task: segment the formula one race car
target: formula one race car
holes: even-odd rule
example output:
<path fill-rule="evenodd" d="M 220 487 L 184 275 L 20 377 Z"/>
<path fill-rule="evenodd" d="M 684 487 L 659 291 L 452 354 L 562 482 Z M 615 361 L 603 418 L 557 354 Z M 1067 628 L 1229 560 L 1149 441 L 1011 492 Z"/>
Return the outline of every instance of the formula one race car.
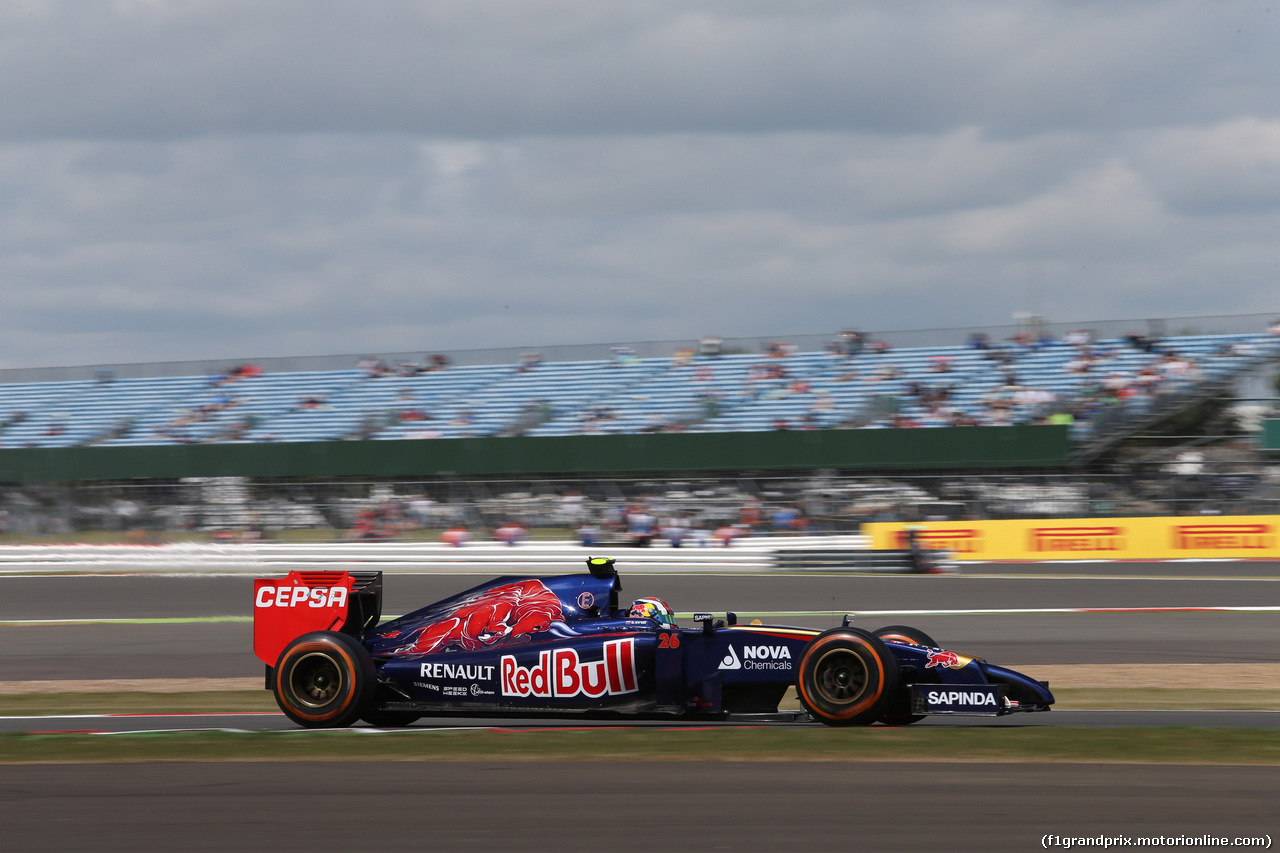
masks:
<path fill-rule="evenodd" d="M 611 714 L 701 717 L 774 712 L 792 685 L 811 717 L 829 725 L 910 724 L 929 714 L 1003 715 L 1023 711 L 1047 711 L 1054 700 L 1045 683 L 976 658 L 943 649 L 917 629 L 894 625 L 871 633 L 845 624 L 827 631 L 756 624 L 739 625 L 733 612 L 718 621 L 710 614 L 694 614 L 698 628 L 680 628 L 661 599 L 641 599 L 627 609 L 619 606 L 620 581 L 611 558 L 588 559 L 589 573 L 551 577 L 501 577 L 380 625 L 382 572 L 292 571 L 286 578 L 255 580 L 254 652 L 266 665 L 266 685 L 287 717 L 305 727 L 343 727 L 361 720 L 378 727 L 406 726 L 423 715 L 540 715 Z"/>

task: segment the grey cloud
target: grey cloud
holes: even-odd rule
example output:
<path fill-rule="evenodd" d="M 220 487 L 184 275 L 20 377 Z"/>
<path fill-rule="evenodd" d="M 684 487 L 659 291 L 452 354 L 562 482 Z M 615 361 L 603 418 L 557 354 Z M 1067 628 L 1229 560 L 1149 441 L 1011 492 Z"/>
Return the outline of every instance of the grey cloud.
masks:
<path fill-rule="evenodd" d="M 892 141 L 847 134 L 649 137 L 458 143 L 391 137 L 258 137 L 137 144 L 72 142 L 0 148 L 0 184 L 10 191 L 0 214 L 9 245 L 0 246 L 0 273 L 9 283 L 5 335 L 39 328 L 51 342 L 26 356 L 54 358 L 62 343 L 107 327 L 120 332 L 119 350 L 160 353 L 177 341 L 184 357 L 480 346 L 695 337 L 713 327 L 723 334 L 810 333 L 851 323 L 873 328 L 988 324 L 1026 306 L 1035 288 L 1056 315 L 1151 313 L 1267 310 L 1267 292 L 1244 284 L 1267 276 L 1273 216 L 1211 227 L 1160 202 L 1161 170 L 1134 168 L 1143 159 L 1084 136 L 989 140 L 973 130 Z M 1169 145 L 1159 133 L 1129 144 L 1137 153 Z M 1214 276 L 1240 279 L 1234 288 L 1204 288 Z"/>
<path fill-rule="evenodd" d="M 1261 120 L 1252 116 L 1208 126 L 1172 127 L 1150 135 L 1138 148 L 1136 161 L 1172 207 L 1192 215 L 1239 215 L 1280 209 L 1280 119 Z"/>
<path fill-rule="evenodd" d="M 859 130 L 884 133 L 931 132 L 971 123 L 1009 134 L 1169 121 L 1189 113 L 1224 118 L 1244 109 L 1278 105 L 1274 17 L 1257 5 L 1192 2 L 1067 3 L 939 2 L 927 6 L 819 3 L 786 6 L 718 0 L 634 4 L 530 3 L 519 0 L 354 4 L 315 0 L 264 3 L 224 2 L 84 4 L 61 0 L 32 16 L 10 11 L 0 38 L 0 101 L 6 137 L 138 137 L 216 133 L 396 132 L 457 137 L 630 133 Z"/>
<path fill-rule="evenodd" d="M 1257 4 L 1192 2 L 850 4 L 814 2 L 383 2 L 358 6 L 321 0 L 74 3 L 69 1 L 0 8 L 0 341 L 0 366 L 557 344 L 562 343 L 832 332 L 845 324 L 874 329 L 992 325 L 1031 307 L 1059 320 L 1273 311 L 1280 221 L 1280 67 L 1274 62 L 1275 20 Z"/>

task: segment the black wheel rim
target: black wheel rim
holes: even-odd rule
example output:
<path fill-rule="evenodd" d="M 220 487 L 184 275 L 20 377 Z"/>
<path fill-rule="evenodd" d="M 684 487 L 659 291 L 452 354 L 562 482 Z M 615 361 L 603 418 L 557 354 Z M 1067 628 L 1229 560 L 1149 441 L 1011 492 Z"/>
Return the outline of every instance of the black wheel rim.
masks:
<path fill-rule="evenodd" d="M 333 658 L 324 653 L 314 652 L 303 656 L 294 665 L 290 674 L 290 690 L 300 703 L 311 708 L 320 708 L 333 701 L 341 692 L 343 685 L 343 679 L 341 670 Z"/>
<path fill-rule="evenodd" d="M 823 654 L 819 659 L 814 669 L 814 680 L 816 692 L 825 701 L 833 705 L 847 705 L 852 704 L 862 697 L 865 692 L 870 679 L 870 673 L 864 660 L 858 655 L 848 649 L 833 649 Z"/>

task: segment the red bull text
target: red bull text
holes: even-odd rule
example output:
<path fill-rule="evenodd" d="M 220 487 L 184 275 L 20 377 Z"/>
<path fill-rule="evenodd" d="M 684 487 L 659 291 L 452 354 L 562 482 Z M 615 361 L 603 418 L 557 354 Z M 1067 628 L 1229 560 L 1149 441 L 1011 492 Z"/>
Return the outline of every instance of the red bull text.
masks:
<path fill-rule="evenodd" d="M 567 698 L 583 695 L 589 698 L 638 692 L 638 681 L 633 640 L 629 638 L 603 643 L 603 660 L 583 663 L 575 649 L 544 650 L 539 654 L 538 665 L 531 667 L 521 667 L 514 655 L 503 655 L 500 662 L 502 696 L 514 697 Z"/>

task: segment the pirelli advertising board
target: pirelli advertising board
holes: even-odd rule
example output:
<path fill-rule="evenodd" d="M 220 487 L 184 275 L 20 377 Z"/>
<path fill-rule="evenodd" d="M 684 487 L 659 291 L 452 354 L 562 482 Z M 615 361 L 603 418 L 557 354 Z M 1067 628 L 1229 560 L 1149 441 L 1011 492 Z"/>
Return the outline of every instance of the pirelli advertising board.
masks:
<path fill-rule="evenodd" d="M 1121 559 L 1140 560 L 1210 558 L 1280 558 L 1280 516 L 1249 516 L 1017 520 L 918 523 L 918 539 L 927 547 L 946 549 L 962 560 L 1022 560 Z M 864 526 L 864 532 L 871 536 L 873 549 L 900 549 L 905 547 L 906 523 L 872 523 Z"/>

